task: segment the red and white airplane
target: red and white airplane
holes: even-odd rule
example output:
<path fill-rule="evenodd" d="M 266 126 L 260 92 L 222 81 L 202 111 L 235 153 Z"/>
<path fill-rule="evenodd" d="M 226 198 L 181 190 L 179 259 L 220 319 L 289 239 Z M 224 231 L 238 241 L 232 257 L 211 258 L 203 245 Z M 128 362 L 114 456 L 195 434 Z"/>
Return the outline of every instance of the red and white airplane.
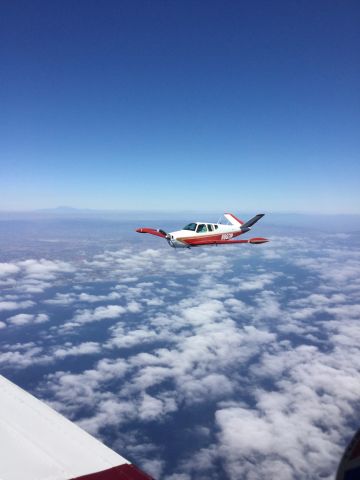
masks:
<path fill-rule="evenodd" d="M 171 247 L 176 248 L 188 248 L 196 246 L 226 244 L 235 244 L 242 243 L 261 244 L 269 241 L 267 238 L 258 237 L 241 240 L 233 240 L 233 238 L 248 232 L 254 224 L 264 216 L 264 214 L 258 214 L 246 222 L 244 222 L 230 213 L 225 213 L 224 217 L 228 220 L 228 224 L 217 223 L 199 222 L 190 223 L 180 230 L 168 233 L 161 229 L 156 229 L 143 227 L 136 230 L 138 232 L 151 234 L 166 239 Z"/>

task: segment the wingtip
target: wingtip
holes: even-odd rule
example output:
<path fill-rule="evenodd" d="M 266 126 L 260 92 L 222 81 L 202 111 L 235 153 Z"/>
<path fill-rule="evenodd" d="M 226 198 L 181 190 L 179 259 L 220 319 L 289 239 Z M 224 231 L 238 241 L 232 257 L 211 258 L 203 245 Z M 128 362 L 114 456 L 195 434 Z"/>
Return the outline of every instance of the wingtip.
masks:
<path fill-rule="evenodd" d="M 254 244 L 260 244 L 269 242 L 269 239 L 260 237 L 257 237 L 249 239 L 249 243 Z"/>

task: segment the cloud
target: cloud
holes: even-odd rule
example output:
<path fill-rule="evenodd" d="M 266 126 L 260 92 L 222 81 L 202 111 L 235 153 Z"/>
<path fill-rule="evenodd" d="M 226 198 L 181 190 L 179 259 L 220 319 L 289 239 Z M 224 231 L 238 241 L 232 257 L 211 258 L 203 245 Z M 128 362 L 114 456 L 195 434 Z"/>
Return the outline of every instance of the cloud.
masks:
<path fill-rule="evenodd" d="M 20 326 L 33 323 L 33 324 L 37 324 L 46 322 L 50 319 L 48 315 L 43 313 L 35 315 L 36 314 L 26 314 L 22 313 L 24 314 L 18 314 L 8 318 L 7 321 L 9 324 Z"/>
<path fill-rule="evenodd" d="M 209 400 L 213 400 L 230 396 L 234 391 L 234 387 L 231 381 L 224 375 L 215 373 L 204 376 L 200 376 L 200 378 L 194 378 L 191 374 L 183 376 L 181 380 L 181 391 L 185 398 L 191 399 L 191 403 L 202 403 L 206 397 Z"/>
<path fill-rule="evenodd" d="M 47 304 L 54 305 L 67 306 L 73 304 L 76 300 L 77 299 L 75 295 L 71 293 L 61 293 L 57 292 L 54 298 L 45 300 L 44 303 Z"/>
<path fill-rule="evenodd" d="M 148 458 L 148 459 L 142 461 L 142 466 L 143 470 L 147 472 L 155 478 L 160 478 L 164 467 L 164 461 L 158 458 L 156 459 L 152 459 Z"/>
<path fill-rule="evenodd" d="M 37 337 L 36 342 L 14 346 L 2 344 L 1 363 L 19 368 L 42 364 L 46 373 L 38 389 L 43 398 L 89 431 L 115 444 L 126 457 L 129 452 L 160 479 L 185 480 L 192 478 L 222 480 L 269 478 L 332 478 L 345 441 L 356 421 L 360 394 L 359 316 L 360 264 L 350 237 L 345 247 L 338 248 L 331 237 L 320 249 L 318 239 L 302 235 L 295 238 L 279 237 L 266 249 L 211 249 L 184 251 L 127 248 L 116 251 L 107 251 L 80 264 L 58 269 L 42 262 L 35 269 L 31 264 L 21 265 L 16 273 L 17 284 L 30 279 L 27 285 L 42 288 L 41 282 L 52 284 L 55 293 L 41 304 L 41 313 L 48 306 L 59 315 L 49 316 L 51 328 Z M 176 428 L 177 458 L 165 440 L 169 427 Z M 20 313 L 9 318 L 33 321 L 39 313 Z M 4 297 L 2 301 L 18 305 L 27 299 Z M 35 290 L 29 295 L 35 307 L 39 297 Z M 99 328 L 89 324 L 105 320 Z M 47 280 L 42 274 L 56 277 Z"/>
<path fill-rule="evenodd" d="M 58 348 L 54 350 L 53 355 L 58 358 L 64 358 L 70 356 L 89 355 L 98 354 L 101 350 L 101 345 L 96 342 L 84 342 L 78 345 L 73 345 L 70 343 L 65 344 L 63 348 Z"/>
<path fill-rule="evenodd" d="M 139 344 L 143 345 L 147 343 L 158 342 L 167 339 L 167 335 L 156 332 L 147 328 L 136 328 L 131 330 L 127 332 L 122 324 L 119 324 L 111 329 L 112 334 L 112 338 L 108 341 L 107 346 L 111 347 L 122 348 L 129 348 Z"/>
<path fill-rule="evenodd" d="M 3 288 L 18 290 L 22 295 L 27 294 L 34 294 L 41 293 L 52 286 L 53 281 L 65 274 L 73 273 L 76 269 L 70 263 L 58 260 L 36 259 L 29 259 L 11 263 L 0 263 L 0 283 Z"/>
<path fill-rule="evenodd" d="M 16 343 L 12 345 L 5 345 L 0 355 L 0 365 L 10 366 L 15 369 L 20 369 L 25 368 L 30 366 L 41 365 L 46 365 L 52 362 L 52 358 L 46 355 L 42 347 L 38 346 L 33 342 L 28 342 L 26 343 Z"/>
<path fill-rule="evenodd" d="M 266 286 L 272 284 L 273 280 L 280 274 L 268 273 L 263 273 L 265 274 L 253 275 L 241 280 L 237 286 L 237 290 L 261 290 Z"/>
<path fill-rule="evenodd" d="M 33 259 L 29 259 L 20 262 L 19 261 L 17 265 L 22 268 L 26 276 L 30 278 L 50 280 L 54 279 L 57 273 L 65 273 L 74 272 L 74 267 L 70 263 L 58 260 L 51 260 L 43 259 L 37 260 Z"/>
<path fill-rule="evenodd" d="M 120 294 L 116 292 L 110 292 L 109 294 L 105 295 L 96 295 L 84 293 L 80 293 L 78 297 L 78 300 L 82 302 L 94 303 L 103 301 L 114 300 L 121 298 Z"/>
<path fill-rule="evenodd" d="M 26 300 L 24 301 L 17 301 L 19 302 L 13 301 L 0 301 L 0 311 L 3 311 L 16 310 L 29 308 L 34 306 L 36 304 L 32 301 L 30 300 Z"/>
<path fill-rule="evenodd" d="M 12 263 L 0 263 L 0 277 L 4 277 L 9 275 L 13 275 L 19 272 L 21 270 L 20 269 L 16 264 Z"/>
<path fill-rule="evenodd" d="M 71 415 L 84 407 L 102 409 L 104 402 L 108 402 L 115 396 L 106 390 L 103 392 L 104 384 L 114 379 L 122 379 L 126 373 L 128 368 L 126 361 L 122 359 L 102 359 L 95 364 L 94 368 L 86 370 L 78 374 L 69 372 L 61 371 L 48 375 L 45 383 L 42 388 L 43 391 L 52 392 L 54 396 L 52 403 L 56 408 L 66 412 Z M 94 430 L 100 428 L 101 422 L 106 420 L 106 416 L 101 409 L 100 419 L 94 417 L 88 420 L 88 425 Z M 128 406 L 128 411 L 131 411 L 131 402 Z M 117 414 L 114 411 L 110 418 Z M 106 403 L 105 410 L 110 403 Z"/>
<path fill-rule="evenodd" d="M 48 299 L 44 302 L 53 305 L 64 305 L 62 306 L 70 305 L 76 302 L 79 303 L 93 303 L 104 302 L 110 300 L 117 300 L 121 298 L 121 294 L 115 292 L 111 292 L 106 295 L 97 295 L 91 294 L 84 292 L 78 294 L 70 293 L 56 293 L 55 297 L 51 299 Z"/>
<path fill-rule="evenodd" d="M 139 406 L 139 418 L 147 421 L 163 417 L 165 415 L 170 412 L 177 410 L 177 406 L 175 400 L 170 396 L 163 396 L 159 398 L 154 397 L 146 393 L 145 392 L 142 396 Z"/>
<path fill-rule="evenodd" d="M 29 278 L 25 277 L 24 280 L 19 280 L 17 286 L 18 286 L 18 290 L 23 294 L 32 294 L 41 293 L 45 291 L 46 289 L 51 287 L 52 285 L 50 282 L 41 280 L 34 278 Z"/>
<path fill-rule="evenodd" d="M 127 311 L 123 306 L 117 305 L 107 305 L 98 307 L 92 310 L 88 309 L 77 310 L 75 315 L 72 321 L 65 324 L 65 326 L 72 327 L 77 325 L 89 323 L 99 321 L 106 319 L 112 319 L 117 318 Z"/>
<path fill-rule="evenodd" d="M 279 478 L 302 478 L 312 472 L 315 478 L 332 478 L 337 459 L 342 455 L 341 435 L 354 412 L 353 407 L 360 399 L 360 385 L 358 348 L 348 352 L 345 358 L 342 349 L 337 347 L 337 339 L 333 337 L 334 349 L 329 352 L 321 352 L 317 347 L 302 345 L 289 351 L 285 345 L 263 353 L 259 364 L 250 367 L 256 387 L 252 390 L 256 405 L 225 405 L 216 412 L 216 421 L 219 428 L 219 447 L 230 478 L 254 478 L 252 458 L 256 458 L 256 476 L 267 471 L 275 471 Z M 262 387 L 255 377 L 261 377 L 272 382 L 271 390 Z M 358 331 L 352 345 L 357 344 L 359 337 Z M 341 327 L 332 322 L 332 328 Z"/>

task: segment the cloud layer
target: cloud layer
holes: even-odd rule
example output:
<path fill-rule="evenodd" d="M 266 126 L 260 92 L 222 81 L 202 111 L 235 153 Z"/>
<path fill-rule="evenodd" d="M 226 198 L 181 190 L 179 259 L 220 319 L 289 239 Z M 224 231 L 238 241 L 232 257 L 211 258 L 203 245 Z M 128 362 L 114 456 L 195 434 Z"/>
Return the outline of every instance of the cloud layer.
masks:
<path fill-rule="evenodd" d="M 4 338 L 0 355 L 0 365 L 14 373 L 26 367 L 30 373 L 39 365 L 43 370 L 36 392 L 58 409 L 160 479 L 175 480 L 203 479 L 332 478 L 346 441 L 357 427 L 357 413 L 360 402 L 360 329 L 359 325 L 360 259 L 356 245 L 357 237 L 340 238 L 329 235 L 320 244 L 316 234 L 273 238 L 270 244 L 259 246 L 212 248 L 178 252 L 168 249 L 128 247 L 118 250 L 109 250 L 76 263 L 59 260 L 27 260 L 0 264 L 0 272 L 4 294 L 0 301 L 0 329 Z M 28 341 L 20 341 L 25 328 Z"/>

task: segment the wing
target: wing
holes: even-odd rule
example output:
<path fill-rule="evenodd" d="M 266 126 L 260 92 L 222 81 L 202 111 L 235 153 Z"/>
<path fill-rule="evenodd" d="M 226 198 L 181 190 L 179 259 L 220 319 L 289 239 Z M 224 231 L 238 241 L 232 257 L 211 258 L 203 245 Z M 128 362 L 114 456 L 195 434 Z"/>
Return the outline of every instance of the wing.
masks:
<path fill-rule="evenodd" d="M 1 480 L 116 480 L 152 480 L 150 476 L 142 472 L 135 466 L 42 402 L 0 375 L 0 439 L 1 451 L 0 474 Z"/>
<path fill-rule="evenodd" d="M 353 437 L 344 452 L 340 463 L 338 469 L 336 476 L 336 480 L 347 480 L 356 479 L 360 478 L 360 430 L 358 430 Z"/>
<path fill-rule="evenodd" d="M 199 238 L 199 242 L 193 243 L 192 242 L 191 247 L 197 246 L 210 245 L 215 245 L 220 244 L 218 245 L 233 244 L 241 244 L 245 243 L 256 244 L 260 244 L 264 243 L 269 242 L 269 240 L 265 238 L 259 237 L 254 237 L 256 238 L 252 238 L 244 240 L 209 240 L 202 242 Z"/>
<path fill-rule="evenodd" d="M 136 229 L 136 232 L 141 233 L 146 233 L 150 234 L 164 238 L 166 238 L 167 233 L 160 229 L 156 229 L 144 227 Z"/>

